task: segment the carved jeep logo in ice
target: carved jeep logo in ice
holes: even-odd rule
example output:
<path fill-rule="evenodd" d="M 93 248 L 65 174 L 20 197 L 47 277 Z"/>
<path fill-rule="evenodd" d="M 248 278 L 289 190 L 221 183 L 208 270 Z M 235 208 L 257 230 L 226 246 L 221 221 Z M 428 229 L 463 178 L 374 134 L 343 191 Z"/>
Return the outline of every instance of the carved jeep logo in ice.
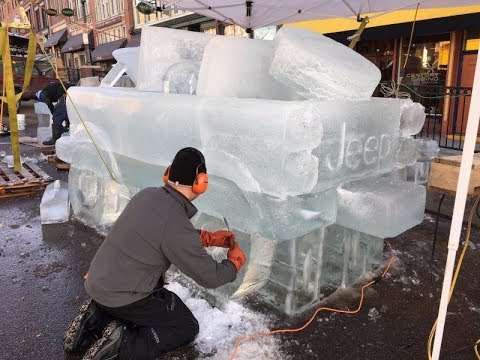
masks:
<path fill-rule="evenodd" d="M 366 101 L 368 102 L 345 103 L 341 112 L 328 109 L 331 105 L 327 103 L 322 104 L 322 109 L 328 117 L 322 120 L 324 134 L 321 143 L 312 153 L 319 158 L 319 175 L 317 184 L 313 190 L 319 191 L 334 187 L 349 179 L 356 179 L 379 174 L 391 171 L 395 164 L 395 156 L 397 148 L 401 112 L 400 106 L 396 107 L 390 101 Z"/>
<path fill-rule="evenodd" d="M 330 171 L 335 172 L 339 171 L 344 166 L 352 170 L 356 170 L 360 167 L 368 167 L 372 165 L 378 168 L 383 160 L 388 158 L 391 153 L 393 141 L 391 136 L 387 134 L 383 134 L 379 136 L 369 136 L 366 140 L 356 137 L 347 141 L 346 136 L 346 124 L 343 122 L 340 138 L 338 142 L 338 146 L 334 154 L 328 154 L 325 159 L 326 166 Z"/>

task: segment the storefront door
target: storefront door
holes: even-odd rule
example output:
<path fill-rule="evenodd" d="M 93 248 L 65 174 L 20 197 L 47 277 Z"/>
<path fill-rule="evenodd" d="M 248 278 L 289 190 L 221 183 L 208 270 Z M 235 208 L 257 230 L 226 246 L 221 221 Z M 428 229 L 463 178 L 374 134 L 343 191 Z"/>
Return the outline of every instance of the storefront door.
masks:
<path fill-rule="evenodd" d="M 477 53 L 473 52 L 465 52 L 462 54 L 461 65 L 461 75 L 459 85 L 461 87 L 473 87 L 473 82 L 475 69 L 477 58 Z M 470 105 L 471 97 L 467 96 L 461 101 L 456 101 L 456 108 L 457 116 L 453 119 L 456 119 L 454 126 L 455 132 L 458 133 L 464 134 L 466 129 L 467 122 L 469 109 Z"/>

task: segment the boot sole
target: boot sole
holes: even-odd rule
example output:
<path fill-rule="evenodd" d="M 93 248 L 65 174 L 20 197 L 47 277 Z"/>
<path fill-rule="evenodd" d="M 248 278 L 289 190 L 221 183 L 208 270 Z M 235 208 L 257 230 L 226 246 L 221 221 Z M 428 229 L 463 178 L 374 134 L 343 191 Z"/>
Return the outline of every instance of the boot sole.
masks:
<path fill-rule="evenodd" d="M 118 339 L 113 340 L 108 338 L 119 328 L 123 326 L 118 322 L 113 320 L 105 329 L 101 338 L 96 341 L 89 349 L 82 359 L 83 360 L 112 360 L 118 357 L 118 354 L 112 355 L 107 357 L 103 357 L 109 352 L 112 347 L 116 345 Z M 112 341 L 108 344 L 104 347 L 105 342 L 109 341 L 110 340 Z M 120 336 L 120 342 L 121 340 L 121 334 Z"/>
<path fill-rule="evenodd" d="M 83 333 L 85 326 L 94 314 L 91 312 L 86 312 L 91 304 L 92 300 L 90 299 L 85 302 L 79 309 L 79 313 L 76 317 L 71 323 L 66 332 L 64 336 L 64 351 L 68 353 L 76 352 L 86 348 L 91 344 L 85 344 L 81 347 L 79 335 Z"/>

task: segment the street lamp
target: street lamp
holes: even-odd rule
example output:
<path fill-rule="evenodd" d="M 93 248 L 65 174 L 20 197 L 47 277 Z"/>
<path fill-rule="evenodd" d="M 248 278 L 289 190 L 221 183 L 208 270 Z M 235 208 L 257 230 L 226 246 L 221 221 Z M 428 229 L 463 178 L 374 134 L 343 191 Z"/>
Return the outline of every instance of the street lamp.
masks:
<path fill-rule="evenodd" d="M 81 0 L 83 20 L 85 25 L 83 37 L 83 41 L 85 46 L 85 61 L 86 65 L 91 65 L 91 52 L 89 42 L 88 30 L 87 25 L 86 4 L 86 0 Z"/>

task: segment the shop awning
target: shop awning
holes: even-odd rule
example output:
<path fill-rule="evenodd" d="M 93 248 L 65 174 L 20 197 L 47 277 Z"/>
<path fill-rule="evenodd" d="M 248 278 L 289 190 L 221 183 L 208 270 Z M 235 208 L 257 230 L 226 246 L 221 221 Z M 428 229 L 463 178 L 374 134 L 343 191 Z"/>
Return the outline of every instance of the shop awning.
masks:
<path fill-rule="evenodd" d="M 112 52 L 120 48 L 121 48 L 125 47 L 126 43 L 126 39 L 122 39 L 118 40 L 98 45 L 92 53 L 92 62 L 97 62 L 104 61 L 113 60 Z"/>
<path fill-rule="evenodd" d="M 81 33 L 76 35 L 69 37 L 67 41 L 63 47 L 61 48 L 61 52 L 64 53 L 72 52 L 76 51 L 81 50 L 84 48 L 83 37 L 83 33 Z M 90 44 L 91 42 L 91 37 L 92 33 L 90 30 L 88 36 L 89 34 Z"/>
<path fill-rule="evenodd" d="M 67 41 L 67 29 L 63 29 L 61 30 L 56 32 L 52 34 L 44 45 L 45 48 L 56 46 L 60 44 L 65 44 Z"/>
<path fill-rule="evenodd" d="M 472 30 L 480 30 L 480 13 L 472 14 L 453 16 L 436 19 L 417 21 L 415 27 L 414 36 L 429 36 L 437 34 L 443 34 L 467 29 Z M 361 37 L 361 41 L 393 39 L 402 37 L 409 38 L 412 27 L 412 22 L 408 23 L 394 24 L 391 25 L 366 28 Z M 325 35 L 341 43 L 348 44 L 350 40 L 346 39 L 353 34 L 355 30 L 346 31 L 326 34 Z"/>
<path fill-rule="evenodd" d="M 131 38 L 127 43 L 125 47 L 136 47 L 140 46 L 141 37 L 141 33 L 140 33 L 132 36 Z"/>

